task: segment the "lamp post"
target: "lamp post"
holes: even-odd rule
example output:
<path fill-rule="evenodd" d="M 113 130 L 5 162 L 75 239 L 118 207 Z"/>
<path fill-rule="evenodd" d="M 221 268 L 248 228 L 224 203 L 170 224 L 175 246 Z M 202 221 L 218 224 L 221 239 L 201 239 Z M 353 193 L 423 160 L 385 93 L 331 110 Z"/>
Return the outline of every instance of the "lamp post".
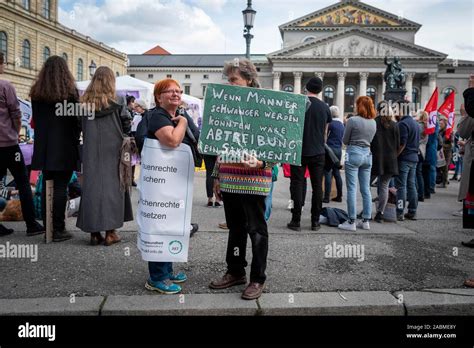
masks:
<path fill-rule="evenodd" d="M 251 28 L 253 28 L 256 12 L 252 7 L 252 0 L 248 0 L 247 3 L 247 7 L 246 9 L 242 11 L 243 15 L 244 23 L 244 35 L 243 35 L 246 40 L 246 58 L 250 60 L 250 43 L 254 36 L 250 33 Z"/>
<path fill-rule="evenodd" d="M 92 60 L 91 63 L 91 65 L 89 65 L 89 70 L 91 78 L 93 77 L 96 71 L 97 67 L 96 63 Z"/>

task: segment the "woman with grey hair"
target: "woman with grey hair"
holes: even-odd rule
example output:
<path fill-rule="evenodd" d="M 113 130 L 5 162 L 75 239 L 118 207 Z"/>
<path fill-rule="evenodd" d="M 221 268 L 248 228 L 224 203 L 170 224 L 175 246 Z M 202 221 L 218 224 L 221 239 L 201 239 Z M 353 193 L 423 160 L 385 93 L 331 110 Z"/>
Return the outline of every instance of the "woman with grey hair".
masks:
<path fill-rule="evenodd" d="M 330 109 L 332 120 L 328 127 L 327 145 L 332 149 L 334 153 L 340 161 L 342 156 L 342 140 L 345 128 L 342 120 L 340 117 L 339 107 L 335 106 L 331 106 Z M 338 202 L 342 202 L 342 180 L 339 168 L 341 163 L 335 163 L 332 169 L 328 170 L 325 170 L 324 174 L 325 178 L 325 186 L 323 203 L 329 203 L 333 176 L 335 178 L 336 184 L 337 196 L 331 200 Z"/>
<path fill-rule="evenodd" d="M 213 173 L 214 181 L 214 192 L 219 199 L 223 198 L 227 225 L 229 229 L 226 258 L 227 266 L 227 271 L 222 278 L 213 281 L 208 285 L 212 289 L 224 289 L 233 286 L 247 283 L 245 267 L 247 266 L 246 255 L 246 249 L 248 234 L 251 238 L 253 259 L 251 265 L 250 282 L 242 294 L 242 299 L 251 300 L 259 298 L 263 291 L 266 278 L 265 272 L 267 263 L 268 243 L 268 231 L 265 216 L 265 199 L 271 192 L 273 164 L 257 159 L 250 160 L 242 159 L 240 163 L 229 163 L 234 161 L 226 161 L 219 156 Z M 246 87 L 259 87 L 256 67 L 247 59 L 237 59 L 224 65 L 224 74 L 231 85 Z M 241 251 L 236 253 L 235 249 Z"/>

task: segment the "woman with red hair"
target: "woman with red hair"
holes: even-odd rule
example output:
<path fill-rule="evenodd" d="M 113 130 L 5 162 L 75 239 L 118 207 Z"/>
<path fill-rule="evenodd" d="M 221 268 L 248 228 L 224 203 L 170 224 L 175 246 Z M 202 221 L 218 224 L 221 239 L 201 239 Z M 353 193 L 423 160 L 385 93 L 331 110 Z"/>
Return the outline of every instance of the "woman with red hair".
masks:
<path fill-rule="evenodd" d="M 350 118 L 347 122 L 343 138 L 343 143 L 347 146 L 345 160 L 345 169 L 347 192 L 347 207 L 349 220 L 338 226 L 340 229 L 352 231 L 356 231 L 356 189 L 358 180 L 363 201 L 363 219 L 357 226 L 358 227 L 366 230 L 370 229 L 369 221 L 371 218 L 371 211 L 372 199 L 370 189 L 370 179 L 372 163 L 372 154 L 370 148 L 371 144 L 376 132 L 376 123 L 374 119 L 376 115 L 375 107 L 371 98 L 366 96 L 360 96 L 356 102 L 356 115 Z"/>
<path fill-rule="evenodd" d="M 191 144 L 189 137 L 186 133 L 188 126 L 195 139 L 199 139 L 199 131 L 190 117 L 184 111 L 179 109 L 182 103 L 181 97 L 183 93 L 182 89 L 179 83 L 172 79 L 165 79 L 156 83 L 154 90 L 154 94 L 156 107 L 149 116 L 147 138 L 159 140 L 160 144 L 173 148 L 177 148 L 183 143 L 190 146 Z M 172 262 L 149 262 L 148 264 L 150 276 L 145 285 L 146 289 L 164 294 L 175 294 L 181 292 L 181 286 L 177 284 L 185 282 L 188 278 L 184 272 L 174 273 Z"/>

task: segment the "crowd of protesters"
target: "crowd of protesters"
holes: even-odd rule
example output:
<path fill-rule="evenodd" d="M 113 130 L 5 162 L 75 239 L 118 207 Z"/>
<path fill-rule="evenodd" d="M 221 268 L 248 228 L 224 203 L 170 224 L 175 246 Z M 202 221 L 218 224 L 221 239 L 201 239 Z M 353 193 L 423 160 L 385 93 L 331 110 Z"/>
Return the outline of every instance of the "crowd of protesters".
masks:
<path fill-rule="evenodd" d="M 291 219 L 287 226 L 291 230 L 300 231 L 306 191 L 306 173 L 309 173 L 312 189 L 310 230 L 319 231 L 323 204 L 343 201 L 343 190 L 340 169 L 344 165 L 346 192 L 347 218 L 337 226 L 344 231 L 370 230 L 370 221 L 381 223 L 389 220 L 386 213 L 391 192 L 396 192 L 396 220 L 416 220 L 418 204 L 432 197 L 436 190 L 446 188 L 450 179 L 448 174 L 451 165 L 456 166 L 452 180 L 461 180 L 461 186 L 458 199 L 463 201 L 463 224 L 465 228 L 474 228 L 474 186 L 471 182 L 471 136 L 474 130 L 474 76 L 464 94 L 465 101 L 457 131 L 449 136 L 447 120 L 440 116 L 434 133 L 427 135 L 425 129 L 428 115 L 421 111 L 414 116 L 409 111 L 409 103 L 403 100 L 375 105 L 370 97 L 362 96 L 356 99 L 354 116 L 346 118 L 336 106 L 329 106 L 320 99 L 323 81 L 315 76 L 306 85 L 308 102 L 303 132 L 301 166 L 290 165 Z M 183 92 L 178 81 L 167 79 L 157 82 L 154 91 L 156 107 L 148 112 L 146 103 L 131 97 L 118 97 L 115 88 L 115 75 L 108 67 L 99 67 L 82 97 L 78 93 L 73 76 L 63 58 L 54 56 L 47 59 L 31 89 L 30 96 L 32 103 L 35 138 L 32 169 L 42 171 L 43 187 L 48 180 L 54 180 L 52 213 L 53 241 L 60 242 L 73 237 L 65 228 L 68 184 L 74 172 L 81 172 L 82 192 L 76 227 L 90 234 L 90 244 L 110 246 L 122 240 L 116 231 L 133 218 L 130 186 L 135 186 L 133 163 L 122 161 L 124 151 L 133 151 L 133 141 L 139 121 L 148 114 L 147 137 L 176 148 L 182 143 L 190 146 L 187 131 L 189 127 L 195 139 L 199 138 L 199 131 L 189 116 L 178 113 Z M 273 185 L 278 175 L 278 164 L 254 158 L 243 159 L 241 163 L 228 163 L 218 156 L 205 156 L 207 207 L 224 207 L 226 226 L 229 230 L 226 255 L 227 272 L 209 284 L 211 289 L 224 289 L 235 285 L 246 284 L 246 239 L 250 235 L 252 255 L 250 280 L 241 297 L 248 300 L 259 298 L 265 288 L 268 247 L 268 222 L 271 213 Z M 46 221 L 44 189 L 41 200 L 43 225 L 36 221 L 31 186 L 18 140 L 21 123 L 21 115 L 14 87 L 8 81 L 0 80 L 0 199 L 3 206 L 12 193 L 3 184 L 8 170 L 14 178 L 28 237 L 44 233 Z M 148 262 L 150 277 L 144 287 L 170 295 L 181 291 L 179 284 L 187 280 L 185 273 L 173 273 L 172 262 Z M 231 85 L 260 88 L 255 66 L 247 58 L 224 65 L 224 74 Z M 56 104 L 62 102 L 94 106 L 93 117 L 57 117 Z M 377 179 L 376 211 L 372 212 L 371 184 Z M 362 195 L 363 211 L 357 215 L 357 188 Z M 0 225 L 0 235 L 9 235 L 12 230 Z M 337 195 L 331 198 L 333 176 Z M 4 57 L 0 53 L 0 74 L 4 67 Z M 462 245 L 474 248 L 474 239 Z M 474 286 L 474 280 L 468 280 L 465 285 Z M 328 152 L 333 161 L 328 165 Z"/>

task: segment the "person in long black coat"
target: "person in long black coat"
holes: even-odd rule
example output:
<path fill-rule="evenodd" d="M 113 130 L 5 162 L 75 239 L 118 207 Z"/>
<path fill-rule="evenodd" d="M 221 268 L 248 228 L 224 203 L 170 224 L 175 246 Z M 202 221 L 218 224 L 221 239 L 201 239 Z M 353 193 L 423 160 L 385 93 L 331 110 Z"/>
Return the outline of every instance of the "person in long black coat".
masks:
<path fill-rule="evenodd" d="M 42 207 L 43 219 L 45 223 L 46 180 L 54 180 L 53 211 L 53 241 L 58 242 L 70 239 L 72 235 L 65 231 L 65 211 L 67 200 L 67 187 L 73 172 L 79 170 L 79 153 L 78 149 L 80 132 L 80 127 L 75 106 L 79 99 L 74 79 L 64 59 L 58 56 L 52 56 L 44 64 L 30 92 L 32 103 L 32 115 L 35 128 L 35 139 L 32 166 L 32 170 L 41 170 L 43 174 Z"/>
<path fill-rule="evenodd" d="M 377 128 L 376 133 L 371 143 L 371 150 L 373 158 L 371 177 L 378 177 L 377 184 L 378 198 L 377 211 L 373 221 L 379 222 L 383 222 L 383 213 L 387 204 L 389 184 L 392 177 L 398 175 L 398 164 L 397 155 L 400 142 L 399 131 L 396 123 L 392 119 L 391 111 L 388 107 L 388 104 L 382 102 L 377 106 L 378 115 L 375 119 Z"/>

